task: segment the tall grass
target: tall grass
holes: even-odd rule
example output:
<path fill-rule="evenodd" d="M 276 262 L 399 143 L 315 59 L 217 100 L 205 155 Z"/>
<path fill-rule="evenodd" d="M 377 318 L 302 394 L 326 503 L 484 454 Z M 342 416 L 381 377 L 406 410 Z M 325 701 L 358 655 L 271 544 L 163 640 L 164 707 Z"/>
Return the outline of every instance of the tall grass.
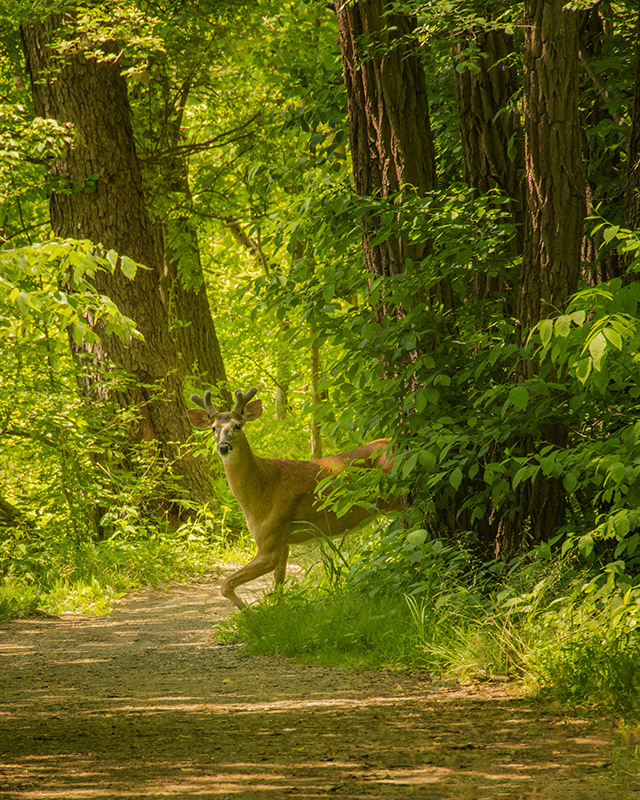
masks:
<path fill-rule="evenodd" d="M 547 545 L 510 564 L 478 564 L 462 549 L 427 539 L 425 531 L 395 532 L 381 539 L 365 541 L 359 555 L 322 546 L 314 566 L 300 583 L 289 583 L 268 596 L 249 615 L 239 614 L 219 629 L 223 641 L 243 642 L 248 653 L 277 653 L 303 661 L 322 664 L 428 670 L 432 675 L 462 680 L 499 675 L 531 682 L 541 691 L 565 702 L 613 708 L 628 716 L 640 714 L 640 587 L 621 567 L 584 565 L 567 556 L 559 557 Z"/>

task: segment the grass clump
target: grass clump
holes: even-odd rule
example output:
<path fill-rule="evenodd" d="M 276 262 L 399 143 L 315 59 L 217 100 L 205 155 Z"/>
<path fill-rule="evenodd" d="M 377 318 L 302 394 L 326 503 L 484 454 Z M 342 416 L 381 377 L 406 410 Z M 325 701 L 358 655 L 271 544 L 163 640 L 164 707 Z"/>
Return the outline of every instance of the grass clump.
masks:
<path fill-rule="evenodd" d="M 339 588 L 314 592 L 290 584 L 271 595 L 255 608 L 254 613 L 237 615 L 232 622 L 219 625 L 219 636 L 227 643 L 243 641 L 247 654 L 279 654 L 309 663 L 331 666 L 387 667 L 394 663 L 405 664 L 411 659 L 411 641 L 401 633 L 411 629 L 411 619 L 408 607 L 400 598 L 379 598 L 369 600 L 357 594 Z"/>
<path fill-rule="evenodd" d="M 465 679 L 505 676 L 528 681 L 549 696 L 566 703 L 614 709 L 628 718 L 640 715 L 640 587 L 636 578 L 626 574 L 623 564 L 582 564 L 573 554 L 559 555 L 548 544 L 511 563 L 476 564 L 470 554 L 452 545 L 430 540 L 425 531 L 394 531 L 386 537 L 362 542 L 358 552 L 347 553 L 330 542 L 322 545 L 314 565 L 300 583 L 288 583 L 262 600 L 249 615 L 240 614 L 220 627 L 220 637 L 227 642 L 242 642 L 247 653 L 275 653 L 314 664 L 427 670 L 434 676 Z"/>

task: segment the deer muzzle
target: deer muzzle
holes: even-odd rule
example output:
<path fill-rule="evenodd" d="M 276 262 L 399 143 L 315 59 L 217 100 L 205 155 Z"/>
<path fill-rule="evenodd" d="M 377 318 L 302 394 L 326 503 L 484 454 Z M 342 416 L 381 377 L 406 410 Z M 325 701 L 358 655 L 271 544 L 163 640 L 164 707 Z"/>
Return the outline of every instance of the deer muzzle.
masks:
<path fill-rule="evenodd" d="M 232 445 L 228 443 L 224 442 L 219 444 L 218 449 L 219 454 L 224 457 L 225 456 L 233 449 Z"/>

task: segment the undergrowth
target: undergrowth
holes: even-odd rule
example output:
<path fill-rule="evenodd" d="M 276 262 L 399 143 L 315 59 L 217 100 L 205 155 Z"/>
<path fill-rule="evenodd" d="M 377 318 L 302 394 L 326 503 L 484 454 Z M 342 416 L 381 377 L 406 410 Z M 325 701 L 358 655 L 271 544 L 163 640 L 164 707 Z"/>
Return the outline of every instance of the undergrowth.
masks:
<path fill-rule="evenodd" d="M 300 582 L 289 582 L 264 598 L 249 614 L 239 614 L 217 628 L 223 642 L 242 642 L 246 654 L 277 653 L 308 663 L 427 671 L 434 676 L 467 680 L 503 677 L 524 680 L 546 695 L 565 703 L 614 709 L 630 719 L 640 715 L 640 588 L 637 580 L 626 574 L 622 564 L 584 564 L 575 553 L 560 554 L 549 543 L 510 563 L 476 564 L 470 554 L 456 546 L 429 540 L 425 531 L 397 531 L 365 543 L 359 553 L 349 553 L 329 542 L 322 544 L 314 564 Z"/>
<path fill-rule="evenodd" d="M 176 531 L 161 523 L 148 524 L 126 533 L 120 532 L 105 540 L 76 542 L 61 531 L 51 531 L 6 537 L 0 543 L 0 564 L 2 579 L 0 586 L 0 619 L 43 612 L 50 613 L 81 612 L 87 614 L 103 614 L 108 612 L 114 600 L 141 586 L 157 586 L 207 572 L 214 568 L 247 560 L 252 543 L 246 535 L 230 537 L 223 520 L 201 514 L 199 519 L 184 525 Z"/>

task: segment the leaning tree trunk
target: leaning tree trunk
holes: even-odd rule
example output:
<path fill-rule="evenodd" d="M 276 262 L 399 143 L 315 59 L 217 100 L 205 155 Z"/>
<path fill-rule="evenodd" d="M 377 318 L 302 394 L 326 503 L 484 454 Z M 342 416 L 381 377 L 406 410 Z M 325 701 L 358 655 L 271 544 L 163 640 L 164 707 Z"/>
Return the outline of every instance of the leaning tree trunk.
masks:
<path fill-rule="evenodd" d="M 168 310 L 172 334 L 178 348 L 185 375 L 193 376 L 199 386 L 212 390 L 217 407 L 231 407 L 233 400 L 227 385 L 226 373 L 204 280 L 197 229 L 191 215 L 184 209 L 190 209 L 193 204 L 189 179 L 189 170 L 185 150 L 183 115 L 190 96 L 191 80 L 186 78 L 179 86 L 169 78 L 163 66 L 150 70 L 150 84 L 144 88 L 142 109 L 151 109 L 141 125 L 157 132 L 148 151 L 141 154 L 143 188 L 163 244 L 162 295 Z"/>
<path fill-rule="evenodd" d="M 581 132 L 578 108 L 578 47 L 576 13 L 565 9 L 564 0 L 525 0 L 524 97 L 526 184 L 526 220 L 522 268 L 515 299 L 516 313 L 523 342 L 533 326 L 542 319 L 563 310 L 569 297 L 577 289 L 585 208 L 585 182 L 582 164 Z M 503 519 L 499 544 L 502 554 L 507 556 L 527 546 L 552 537 L 565 520 L 565 496 L 561 480 L 539 476 L 534 482 L 523 482 L 518 487 L 515 499 L 517 511 L 513 517 Z M 551 423 L 534 441 L 530 437 L 523 443 L 525 452 L 532 454 L 548 444 L 562 448 L 566 443 L 566 431 L 560 420 Z"/>
<path fill-rule="evenodd" d="M 186 375 L 194 376 L 199 384 L 212 390 L 219 407 L 232 407 L 233 401 L 227 383 L 226 373 L 204 280 L 197 232 L 191 218 L 174 214 L 161 225 L 164 249 L 163 280 L 163 292 L 172 327 L 172 332 L 181 356 L 181 364 Z M 185 198 L 189 193 L 188 186 L 185 186 Z"/>
<path fill-rule="evenodd" d="M 50 208 L 53 231 L 57 236 L 90 240 L 143 264 L 132 281 L 119 272 L 97 272 L 94 284 L 97 291 L 110 297 L 126 315 L 135 319 L 145 341 L 134 340 L 127 347 L 117 337 L 100 330 L 99 346 L 82 345 L 94 361 L 122 366 L 135 382 L 118 397 L 124 402 L 135 405 L 140 415 L 136 440 L 153 441 L 180 482 L 182 496 L 196 502 L 211 500 L 211 482 L 206 466 L 183 447 L 190 434 L 180 377 L 182 370 L 176 348 L 170 336 L 168 315 L 159 290 L 163 255 L 144 202 L 140 172 L 135 150 L 126 85 L 117 60 L 90 58 L 81 50 L 59 57 L 51 44 L 57 36 L 73 34 L 74 21 L 71 15 L 52 15 L 41 25 L 22 26 L 21 35 L 37 113 L 73 127 L 74 142 L 54 167 L 63 188 L 51 195 Z M 88 378 L 84 386 L 89 396 L 95 395 L 101 387 Z"/>
<path fill-rule="evenodd" d="M 233 404 L 231 393 L 228 388 L 226 372 L 205 285 L 197 231 L 193 222 L 188 215 L 180 213 L 173 207 L 158 226 L 162 240 L 163 259 L 161 285 L 163 299 L 166 305 L 173 336 L 180 354 L 180 362 L 184 376 L 192 376 L 198 384 L 212 390 L 218 406 L 231 408 Z M 161 180 L 171 179 L 172 194 L 180 193 L 187 207 L 191 200 L 186 163 L 176 163 L 170 175 L 162 169 Z"/>

